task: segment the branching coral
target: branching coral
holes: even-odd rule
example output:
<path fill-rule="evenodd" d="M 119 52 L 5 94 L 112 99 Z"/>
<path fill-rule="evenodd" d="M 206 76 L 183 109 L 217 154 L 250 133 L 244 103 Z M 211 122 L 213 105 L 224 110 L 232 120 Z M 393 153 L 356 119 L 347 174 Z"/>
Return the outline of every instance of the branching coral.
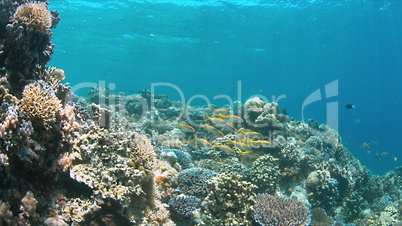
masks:
<path fill-rule="evenodd" d="M 288 225 L 293 225 L 306 226 L 310 224 L 311 218 L 310 212 L 307 206 L 300 202 L 291 199 L 287 199 L 280 197 L 275 197 L 268 194 L 260 194 L 256 196 L 256 203 L 254 207 L 254 220 L 264 226 L 273 225 L 283 226 Z"/>
<path fill-rule="evenodd" d="M 49 32 L 51 27 L 52 27 L 52 16 L 45 2 L 29 2 L 19 6 L 13 16 L 14 20 L 15 20 L 28 27 L 32 27 L 36 30 L 43 33 L 48 32 Z"/>
<path fill-rule="evenodd" d="M 20 101 L 19 108 L 20 112 L 28 119 L 31 121 L 34 128 L 43 128 L 47 130 L 51 129 L 56 120 L 56 116 L 59 112 L 61 108 L 61 101 L 56 97 L 53 88 L 42 82 L 37 82 L 26 85 L 22 94 L 22 100 Z"/>

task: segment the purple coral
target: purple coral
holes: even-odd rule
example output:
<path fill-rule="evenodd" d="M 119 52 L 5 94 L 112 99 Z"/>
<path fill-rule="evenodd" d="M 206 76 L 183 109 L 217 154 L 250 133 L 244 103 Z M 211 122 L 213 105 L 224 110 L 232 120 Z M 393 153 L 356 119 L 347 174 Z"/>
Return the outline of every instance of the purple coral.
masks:
<path fill-rule="evenodd" d="M 254 220 L 264 226 L 269 225 L 283 226 L 288 225 L 295 225 L 306 226 L 310 224 L 311 220 L 311 215 L 308 207 L 302 203 L 295 200 L 272 196 L 268 194 L 260 194 L 256 196 L 256 203 L 254 207 Z"/>

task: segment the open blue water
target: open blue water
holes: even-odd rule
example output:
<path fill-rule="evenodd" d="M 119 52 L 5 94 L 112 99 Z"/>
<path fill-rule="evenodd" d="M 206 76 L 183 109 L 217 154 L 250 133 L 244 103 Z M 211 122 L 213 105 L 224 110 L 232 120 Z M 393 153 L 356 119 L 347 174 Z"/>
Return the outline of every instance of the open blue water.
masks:
<path fill-rule="evenodd" d="M 213 100 L 218 95 L 227 95 L 233 100 L 244 101 L 255 95 L 278 101 L 282 109 L 286 108 L 288 114 L 298 120 L 302 120 L 302 106 L 308 96 L 317 91 L 316 102 L 306 105 L 303 111 L 304 121 L 311 118 L 338 128 L 344 144 L 359 160 L 375 173 L 382 174 L 400 165 L 402 161 L 402 105 L 402 13 L 402 1 L 397 0 L 337 1 L 300 0 L 294 1 L 277 0 L 245 1 L 223 0 L 219 1 L 193 0 L 103 1 L 51 0 L 49 7 L 60 12 L 61 21 L 53 32 L 53 42 L 56 46 L 50 65 L 64 69 L 66 73 L 66 79 L 78 94 L 86 96 L 88 85 L 104 83 L 118 93 L 135 94 L 142 89 L 154 87 L 156 93 L 168 94 L 169 98 L 179 100 L 181 94 L 187 100 L 194 100 L 191 104 L 202 104 L 209 101 L 221 105 L 229 103 L 224 99 Z M 354 103 L 357 109 L 346 110 L 345 104 Z M 361 146 L 365 142 L 370 143 L 370 149 Z M 388 152 L 388 156 L 381 156 L 381 152 Z M 377 151 L 381 157 L 376 158 Z"/>

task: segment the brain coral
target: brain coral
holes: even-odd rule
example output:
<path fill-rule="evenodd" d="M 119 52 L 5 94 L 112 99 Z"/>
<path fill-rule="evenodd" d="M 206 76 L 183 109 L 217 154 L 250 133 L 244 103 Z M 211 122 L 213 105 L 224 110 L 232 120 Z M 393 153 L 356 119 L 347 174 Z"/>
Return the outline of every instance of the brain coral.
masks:
<path fill-rule="evenodd" d="M 43 82 L 37 82 L 26 85 L 22 94 L 22 98 L 19 104 L 19 109 L 22 114 L 30 121 L 35 128 L 44 128 L 48 131 L 56 121 L 56 116 L 59 112 L 61 108 L 61 102 L 56 96 L 54 90 L 50 86 Z"/>
<path fill-rule="evenodd" d="M 275 197 L 268 194 L 260 194 L 256 196 L 256 203 L 254 207 L 254 220 L 264 226 L 271 225 L 283 226 L 292 225 L 306 226 L 310 224 L 311 218 L 309 208 L 302 203 L 298 201 L 293 200 L 280 197 Z"/>
<path fill-rule="evenodd" d="M 48 32 L 52 26 L 52 16 L 45 2 L 28 2 L 18 7 L 16 11 L 13 16 L 14 20 L 15 20 L 28 27 L 32 27 L 38 31 L 41 32 Z"/>

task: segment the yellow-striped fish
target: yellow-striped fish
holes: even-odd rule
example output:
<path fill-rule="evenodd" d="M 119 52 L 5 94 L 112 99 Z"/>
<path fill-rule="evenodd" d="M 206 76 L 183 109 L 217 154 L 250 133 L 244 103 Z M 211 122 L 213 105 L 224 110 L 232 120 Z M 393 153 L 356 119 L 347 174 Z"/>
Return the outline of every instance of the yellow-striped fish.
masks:
<path fill-rule="evenodd" d="M 249 140 L 250 146 L 254 148 L 265 147 L 272 147 L 272 143 L 268 141 L 264 140 L 258 140 L 252 141 L 254 140 Z"/>
<path fill-rule="evenodd" d="M 204 130 L 208 132 L 208 133 L 212 133 L 214 135 L 218 137 L 221 137 L 225 135 L 220 131 L 214 127 L 210 125 L 206 124 L 201 124 L 199 128 Z"/>
<path fill-rule="evenodd" d="M 177 128 L 178 128 L 183 132 L 195 132 L 194 128 L 191 126 L 187 124 L 183 123 L 181 124 L 179 124 Z"/>
<path fill-rule="evenodd" d="M 263 136 L 263 135 L 257 132 L 252 131 L 250 132 L 245 132 L 244 130 L 242 131 L 243 135 L 244 136 L 250 139 L 257 138 L 262 138 Z"/>
<path fill-rule="evenodd" d="M 251 158 L 255 158 L 255 159 L 259 158 L 259 155 L 251 151 L 244 151 L 244 152 L 240 150 L 239 149 L 240 154 L 237 156 L 241 157 L 239 156 L 244 155 Z"/>
<path fill-rule="evenodd" d="M 226 115 L 230 115 L 230 112 L 227 110 L 222 108 L 216 109 L 214 107 L 214 110 L 212 114 L 215 115 L 220 115 L 218 114 Z"/>
<path fill-rule="evenodd" d="M 206 116 L 206 121 L 210 121 L 215 125 L 221 127 L 223 127 L 227 125 L 227 124 L 223 119 L 219 118 L 212 118 L 207 115 Z"/>
<path fill-rule="evenodd" d="M 232 144 L 238 148 L 239 149 L 245 151 L 251 151 L 249 146 L 247 144 L 240 142 L 232 141 L 230 138 L 229 141 L 227 144 Z"/>
<path fill-rule="evenodd" d="M 206 140 L 202 138 L 196 138 L 198 137 L 194 134 L 195 139 L 194 140 L 196 143 L 204 147 L 211 147 L 211 144 Z"/>
<path fill-rule="evenodd" d="M 214 146 L 211 148 L 217 148 L 225 152 L 226 154 L 236 156 L 236 152 L 234 150 L 227 146 L 223 145 L 217 145 L 214 141 Z"/>
<path fill-rule="evenodd" d="M 198 149 L 198 145 L 195 141 L 194 139 L 189 141 L 187 141 L 184 137 L 184 140 L 188 145 L 194 149 Z"/>
<path fill-rule="evenodd" d="M 218 116 L 220 116 L 223 120 L 227 121 L 232 122 L 242 123 L 243 121 L 244 120 L 240 117 L 236 115 L 228 115 L 218 114 Z"/>

